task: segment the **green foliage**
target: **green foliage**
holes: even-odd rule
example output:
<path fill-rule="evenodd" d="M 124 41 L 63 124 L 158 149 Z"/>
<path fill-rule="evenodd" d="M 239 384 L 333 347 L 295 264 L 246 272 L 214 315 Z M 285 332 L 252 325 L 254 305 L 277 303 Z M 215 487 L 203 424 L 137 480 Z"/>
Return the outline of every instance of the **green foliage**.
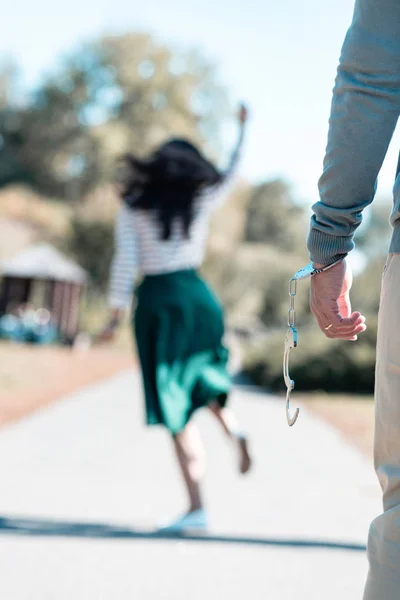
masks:
<path fill-rule="evenodd" d="M 286 319 L 288 305 L 288 281 L 293 272 L 297 270 L 301 264 L 295 255 L 284 256 L 275 248 L 266 245 L 243 243 L 233 252 L 226 255 L 208 256 L 204 269 L 206 276 L 218 293 L 226 308 L 230 325 L 234 327 L 246 325 L 251 328 L 277 327 L 284 323 Z M 304 288 L 299 290 L 298 303 L 299 311 L 308 310 L 307 294 Z"/>
<path fill-rule="evenodd" d="M 354 309 L 368 315 L 377 315 L 379 310 L 380 294 L 381 281 L 384 264 L 385 265 L 386 255 L 372 259 L 369 261 L 367 266 L 363 272 L 355 278 L 351 294 L 351 298 Z"/>
<path fill-rule="evenodd" d="M 13 183 L 27 184 L 43 195 L 65 200 L 79 200 L 112 179 L 116 157 L 128 150 L 143 156 L 171 135 L 187 137 L 212 154 L 219 150 L 220 128 L 228 109 L 225 91 L 219 85 L 214 68 L 195 53 L 178 55 L 166 46 L 158 44 L 148 35 L 127 34 L 120 36 L 107 36 L 87 44 L 73 52 L 33 95 L 19 102 L 17 71 L 12 67 L 0 68 L 0 187 Z M 226 306 L 228 324 L 248 335 L 244 348 L 245 368 L 257 383 L 275 390 L 283 389 L 282 356 L 288 306 L 288 283 L 292 274 L 308 260 L 305 241 L 308 227 L 306 211 L 297 201 L 287 183 L 278 179 L 236 191 L 231 200 L 215 218 L 204 272 Z M 300 332 L 300 347 L 292 352 L 291 374 L 299 390 L 324 389 L 328 391 L 371 392 L 373 388 L 376 328 L 381 273 L 388 234 L 388 205 L 375 203 L 357 234 L 357 243 L 370 265 L 355 281 L 352 293 L 353 307 L 367 314 L 369 329 L 355 344 L 329 340 L 317 329 L 308 309 L 308 284 L 299 285 L 296 303 Z M 116 207 L 87 202 L 74 213 L 70 226 L 65 223 L 73 209 L 69 206 L 58 230 L 65 237 L 64 246 L 91 275 L 92 285 L 90 307 L 94 308 L 93 293 L 98 301 L 104 298 L 113 248 L 113 217 Z M 35 222 L 49 219 L 40 207 L 41 215 L 35 213 Z"/>
<path fill-rule="evenodd" d="M 332 392 L 373 393 L 374 386 L 375 353 L 376 331 L 376 316 L 371 316 L 368 320 L 369 329 L 354 343 L 328 339 L 315 327 L 301 328 L 298 347 L 291 352 L 290 368 L 290 375 L 295 382 L 296 390 L 303 391 L 322 390 Z M 284 391 L 284 385 L 282 373 L 282 363 L 285 328 L 264 339 L 245 347 L 245 370 L 256 383 L 275 391 Z"/>
<path fill-rule="evenodd" d="M 97 220 L 89 221 L 83 218 L 75 217 L 71 224 L 71 233 L 67 242 L 68 249 L 80 265 L 87 270 L 91 278 L 91 284 L 98 290 L 105 292 L 108 280 L 110 264 L 113 252 L 113 224 L 103 220 Z"/>
<path fill-rule="evenodd" d="M 389 221 L 389 216 L 392 209 L 392 202 L 387 200 L 377 200 L 364 212 L 363 219 L 363 223 L 355 236 L 357 248 L 363 252 L 369 260 L 373 260 L 387 254 L 388 249 L 388 245 L 391 234 L 391 229 Z"/>
<path fill-rule="evenodd" d="M 219 118 L 227 112 L 226 94 L 216 81 L 214 69 L 197 54 L 178 55 L 167 47 L 155 43 L 149 35 L 128 34 L 120 36 L 107 36 L 77 49 L 54 74 L 47 78 L 34 95 L 22 107 L 8 91 L 13 86 L 10 77 L 6 72 L 0 78 L 0 90 L 4 89 L 0 103 L 0 186 L 15 182 L 28 183 L 41 193 L 70 200 L 80 198 L 98 184 L 111 178 L 116 156 L 129 150 L 139 154 L 146 153 L 170 135 L 186 136 L 201 144 L 211 134 L 218 145 L 219 137 Z"/>
<path fill-rule="evenodd" d="M 204 268 L 205 275 L 216 289 L 227 310 L 229 324 L 233 327 L 256 329 L 268 327 L 280 327 L 286 320 L 288 304 L 288 283 L 291 276 L 306 260 L 307 255 L 305 246 L 306 222 L 303 209 L 299 208 L 292 196 L 289 186 L 281 180 L 272 180 L 246 191 L 244 200 L 235 196 L 227 205 L 218 228 L 224 232 L 225 245 L 213 243 L 213 238 Z M 307 294 L 304 288 L 300 288 L 297 303 L 301 313 L 308 315 L 308 303 Z M 242 220 L 242 226 L 238 225 L 238 220 Z M 230 242 L 232 238 L 232 227 L 234 243 Z"/>
<path fill-rule="evenodd" d="M 296 384 L 296 389 L 304 391 L 321 390 L 332 392 L 373 393 L 374 387 L 375 355 L 381 274 L 384 262 L 384 258 L 377 258 L 369 263 L 367 268 L 355 279 L 351 295 L 353 308 L 366 315 L 368 328 L 355 343 L 329 339 L 318 329 L 305 305 L 300 304 L 299 313 L 299 347 L 291 352 L 290 373 Z M 248 342 L 244 348 L 245 362 L 245 370 L 256 383 L 276 391 L 283 390 L 282 362 L 285 327 L 283 318 L 280 329 L 258 339 Z M 309 286 L 305 281 L 299 288 L 303 294 L 308 292 Z M 303 296 L 301 302 L 306 302 L 307 298 Z"/>
<path fill-rule="evenodd" d="M 281 180 L 272 180 L 255 187 L 250 199 L 248 209 L 245 238 L 248 242 L 268 244 L 286 252 L 297 252 L 301 256 L 305 254 L 305 238 L 306 232 L 305 213 L 304 209 L 296 204 L 292 196 L 291 191 L 287 183 Z"/>
<path fill-rule="evenodd" d="M 298 207 L 287 185 L 281 181 L 270 181 L 256 187 L 250 193 L 242 214 L 244 223 L 242 240 L 238 240 L 234 248 L 229 247 L 225 253 L 218 246 L 214 253 L 210 253 L 205 266 L 206 273 L 227 307 L 229 326 L 248 333 L 243 349 L 245 371 L 256 383 L 274 390 L 283 390 L 282 361 L 287 312 L 289 304 L 288 283 L 293 273 L 307 262 L 305 241 L 308 227 L 303 210 Z M 367 267 L 355 280 L 351 296 L 354 308 L 367 315 L 368 329 L 356 343 L 329 340 L 317 328 L 308 306 L 309 282 L 300 283 L 296 299 L 297 323 L 299 327 L 300 345 L 291 355 L 291 376 L 295 379 L 297 389 L 305 391 L 323 389 L 327 391 L 369 393 L 373 392 L 377 314 L 379 303 L 380 282 L 384 258 L 374 251 Z M 362 229 L 363 244 L 368 245 L 369 235 L 368 230 L 371 226 L 371 240 L 378 239 L 384 223 L 380 209 L 376 209 L 381 217 L 366 219 Z M 228 214 L 224 217 L 229 222 Z"/>

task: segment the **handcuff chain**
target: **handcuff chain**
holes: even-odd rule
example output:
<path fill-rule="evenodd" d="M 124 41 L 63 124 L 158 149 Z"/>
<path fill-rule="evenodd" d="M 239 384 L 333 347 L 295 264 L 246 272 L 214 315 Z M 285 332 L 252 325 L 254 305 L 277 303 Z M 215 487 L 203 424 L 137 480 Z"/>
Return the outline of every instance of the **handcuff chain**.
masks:
<path fill-rule="evenodd" d="M 290 351 L 298 346 L 298 337 L 296 325 L 295 299 L 297 291 L 297 284 L 299 280 L 305 279 L 326 271 L 333 267 L 344 259 L 345 254 L 332 263 L 321 268 L 315 268 L 312 262 L 305 267 L 296 272 L 293 278 L 290 279 L 289 287 L 290 305 L 288 313 L 288 329 L 286 333 L 283 363 L 283 372 L 285 383 L 287 389 L 286 400 L 286 415 L 289 426 L 293 426 L 298 418 L 299 412 L 298 407 L 292 416 L 290 412 L 290 397 L 295 385 L 294 381 L 290 378 L 289 369 L 289 359 Z"/>
<path fill-rule="evenodd" d="M 294 388 L 294 381 L 290 379 L 289 366 L 289 359 L 290 351 L 297 346 L 296 312 L 295 311 L 295 301 L 297 290 L 297 278 L 295 277 L 290 280 L 289 285 L 290 307 L 288 313 L 288 326 L 289 328 L 286 334 L 283 367 L 284 378 L 287 389 L 286 398 L 286 415 L 289 426 L 293 426 L 297 420 L 299 413 L 298 407 L 293 415 L 290 414 L 290 401 L 291 393 Z"/>
<path fill-rule="evenodd" d="M 288 313 L 288 326 L 291 327 L 295 327 L 295 321 L 296 317 L 295 310 L 295 299 L 297 291 L 297 279 L 293 278 L 290 281 L 289 285 L 290 307 Z"/>

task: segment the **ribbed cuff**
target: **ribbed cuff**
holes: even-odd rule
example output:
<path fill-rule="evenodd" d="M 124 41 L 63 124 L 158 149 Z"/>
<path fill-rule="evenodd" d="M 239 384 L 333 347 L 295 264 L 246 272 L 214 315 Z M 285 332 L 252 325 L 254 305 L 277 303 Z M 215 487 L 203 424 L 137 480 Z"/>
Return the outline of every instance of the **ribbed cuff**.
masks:
<path fill-rule="evenodd" d="M 314 228 L 312 228 L 309 234 L 307 244 L 312 262 L 324 265 L 330 264 L 343 258 L 354 248 L 353 236 L 349 237 L 331 235 Z"/>
<path fill-rule="evenodd" d="M 127 309 L 130 304 L 130 297 L 129 299 L 125 299 L 119 298 L 115 296 L 110 296 L 108 299 L 108 304 L 111 309 Z"/>

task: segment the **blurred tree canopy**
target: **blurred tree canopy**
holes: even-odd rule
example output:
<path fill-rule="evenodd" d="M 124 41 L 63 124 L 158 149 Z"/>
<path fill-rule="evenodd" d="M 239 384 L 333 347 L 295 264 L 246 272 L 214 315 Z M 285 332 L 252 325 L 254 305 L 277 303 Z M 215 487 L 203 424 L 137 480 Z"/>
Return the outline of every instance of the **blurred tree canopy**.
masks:
<path fill-rule="evenodd" d="M 374 393 L 375 352 L 381 279 L 390 237 L 390 229 L 389 222 L 390 206 L 388 202 L 376 201 L 366 215 L 363 223 L 356 235 L 357 250 L 362 253 L 366 265 L 355 278 L 351 294 L 353 309 L 359 310 L 367 317 L 368 330 L 354 343 L 328 340 L 317 327 L 308 308 L 309 281 L 303 282 L 297 287 L 300 301 L 296 300 L 296 307 L 300 329 L 299 346 L 291 355 L 291 375 L 296 383 L 296 389 L 305 391 L 314 390 L 323 390 L 331 392 Z M 256 382 L 273 390 L 284 390 L 282 374 L 282 357 L 285 328 L 284 316 L 281 312 L 280 329 L 271 326 L 277 319 L 269 319 L 267 335 L 251 339 L 245 343 L 244 356 L 245 370 Z M 275 286 L 271 286 L 276 297 L 266 294 L 266 315 L 262 318 L 266 322 L 266 316 L 279 315 L 276 309 L 281 301 L 286 309 L 289 300 L 282 292 L 287 290 L 287 282 L 291 274 L 300 266 L 298 260 L 302 250 L 298 248 L 292 256 L 293 263 L 298 263 L 289 274 L 285 273 L 286 281 L 277 281 Z M 296 223 L 305 238 L 307 228 L 301 221 Z M 272 268 L 268 272 L 268 278 L 274 279 L 274 272 Z M 283 276 L 284 269 L 280 264 L 278 271 Z M 288 222 L 288 235 L 292 226 Z M 281 262 L 283 257 L 279 252 Z"/>
<path fill-rule="evenodd" d="M 288 300 L 288 284 L 290 277 L 306 260 L 307 254 L 305 241 L 307 224 L 306 212 L 295 200 L 290 186 L 280 179 L 263 182 L 259 185 L 249 188 L 238 197 L 234 195 L 223 209 L 216 221 L 217 229 L 211 237 L 208 256 L 203 271 L 219 293 L 228 311 L 228 321 L 232 327 L 252 330 L 279 327 L 285 322 Z M 298 310 L 307 310 L 307 298 L 303 291 L 299 289 Z M 220 244 L 216 243 L 215 238 L 220 235 Z M 232 237 L 232 222 L 236 233 Z"/>
<path fill-rule="evenodd" d="M 103 184 L 112 180 L 116 156 L 128 151 L 143 155 L 170 136 L 186 136 L 214 156 L 219 154 L 221 126 L 229 108 L 226 92 L 219 84 L 215 69 L 197 53 L 178 53 L 145 34 L 128 34 L 120 36 L 106 36 L 83 45 L 63 61 L 52 75 L 46 77 L 32 95 L 21 94 L 17 67 L 11 64 L 0 66 L 0 188 L 14 183 L 26 185 L 42 196 L 57 199 L 48 215 L 37 202 L 32 212 L 39 212 L 51 239 L 62 237 L 60 243 L 90 272 L 95 295 L 101 297 L 106 289 L 109 264 L 113 249 L 113 222 L 116 205 L 115 197 Z M 282 352 L 289 303 L 288 284 L 293 273 L 307 262 L 306 239 L 308 224 L 307 213 L 285 180 L 275 179 L 254 186 L 243 184 L 237 187 L 213 220 L 207 256 L 203 270 L 226 307 L 228 325 L 241 335 L 244 349 L 244 366 L 255 382 L 275 390 L 283 389 Z M 388 203 L 375 202 L 366 213 L 363 225 L 357 233 L 357 245 L 368 266 L 356 277 L 351 295 L 354 307 L 366 314 L 369 328 L 356 344 L 329 340 L 317 329 L 308 307 L 309 285 L 305 282 L 298 286 L 296 305 L 301 333 L 299 348 L 294 352 L 291 373 L 298 389 L 311 390 L 369 392 L 373 390 L 376 330 L 381 275 L 389 232 L 388 217 L 390 210 Z M 65 210 L 61 228 L 50 227 L 57 209 Z M 84 202 L 75 206 L 59 203 L 83 198 Z"/>
<path fill-rule="evenodd" d="M 186 136 L 201 144 L 208 138 L 218 148 L 220 116 L 227 108 L 226 94 L 217 81 L 214 68 L 195 53 L 178 54 L 169 48 L 156 43 L 149 34 L 127 34 L 120 36 L 108 36 L 84 45 L 64 61 L 55 73 L 45 79 L 33 95 L 21 103 L 12 93 L 14 75 L 5 67 L 0 74 L 0 187 L 12 183 L 28 183 L 40 193 L 65 199 L 81 197 L 95 186 L 111 177 L 116 155 L 130 150 L 139 154 L 145 153 L 172 134 Z"/>
<path fill-rule="evenodd" d="M 246 226 L 246 241 L 253 243 L 261 243 L 274 246 L 285 252 L 300 252 L 300 255 L 304 255 L 305 221 L 305 213 L 304 208 L 296 204 L 288 184 L 282 180 L 276 179 L 256 186 L 252 192 L 249 203 Z"/>
<path fill-rule="evenodd" d="M 387 200 L 377 200 L 369 207 L 364 211 L 363 220 L 363 224 L 357 232 L 355 237 L 358 249 L 363 252 L 368 260 L 373 260 L 387 253 L 387 247 L 384 245 L 386 240 L 390 239 L 391 231 L 389 220 L 389 216 L 392 209 L 392 202 Z"/>
<path fill-rule="evenodd" d="M 81 266 L 90 274 L 91 280 L 91 287 L 101 292 L 106 292 L 110 266 L 113 253 L 114 239 L 114 229 L 111 223 L 101 219 L 87 220 L 77 216 L 72 220 L 71 227 L 71 233 L 68 240 L 68 246 L 67 248 Z"/>

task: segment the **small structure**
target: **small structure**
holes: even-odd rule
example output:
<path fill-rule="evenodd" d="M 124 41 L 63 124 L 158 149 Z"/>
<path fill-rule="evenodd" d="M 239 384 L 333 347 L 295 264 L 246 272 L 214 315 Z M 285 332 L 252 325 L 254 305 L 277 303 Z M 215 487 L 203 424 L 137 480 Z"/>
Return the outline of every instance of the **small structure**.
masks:
<path fill-rule="evenodd" d="M 2 281 L 0 291 L 0 316 L 6 314 L 10 307 L 30 302 L 38 308 L 47 308 L 51 313 L 53 320 L 61 335 L 62 340 L 66 343 L 72 343 L 78 331 L 81 295 L 88 278 L 87 272 L 52 246 L 48 244 L 39 244 L 27 248 L 10 260 L 5 261 L 0 264 L 0 274 Z"/>

